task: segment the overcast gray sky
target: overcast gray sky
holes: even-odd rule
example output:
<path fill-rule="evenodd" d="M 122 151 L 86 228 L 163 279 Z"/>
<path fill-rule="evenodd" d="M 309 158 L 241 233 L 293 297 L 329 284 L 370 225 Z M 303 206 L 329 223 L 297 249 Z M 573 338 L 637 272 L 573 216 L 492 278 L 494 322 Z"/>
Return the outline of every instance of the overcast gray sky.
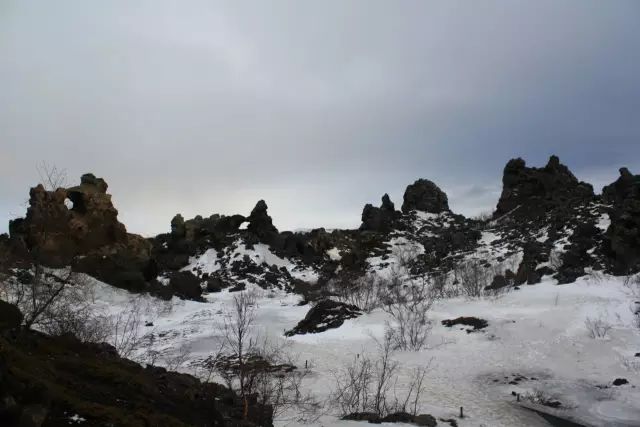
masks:
<path fill-rule="evenodd" d="M 39 181 L 35 166 L 42 159 L 68 170 L 70 185 L 88 170 L 106 179 L 122 220 L 132 232 L 151 234 L 167 231 L 173 214 L 248 213 L 258 199 L 265 198 L 278 228 L 292 229 L 316 226 L 358 226 L 362 207 L 388 192 L 399 207 L 405 186 L 421 176 L 435 181 L 449 194 L 454 211 L 469 214 L 494 208 L 499 193 L 502 168 L 510 158 L 521 156 L 531 165 L 541 165 L 555 152 L 581 179 L 593 182 L 597 189 L 616 178 L 618 167 L 626 165 L 640 173 L 640 1 L 371 1 L 104 1 L 0 1 L 0 8 L 0 233 L 9 218 L 23 214 L 29 187 Z"/>

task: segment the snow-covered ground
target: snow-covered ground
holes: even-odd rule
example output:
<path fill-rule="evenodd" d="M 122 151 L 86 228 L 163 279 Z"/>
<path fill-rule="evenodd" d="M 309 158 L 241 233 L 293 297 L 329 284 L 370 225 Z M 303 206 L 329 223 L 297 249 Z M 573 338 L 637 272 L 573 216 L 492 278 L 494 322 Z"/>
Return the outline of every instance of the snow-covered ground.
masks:
<path fill-rule="evenodd" d="M 257 265 L 263 265 L 274 266 L 278 268 L 286 268 L 291 277 L 311 283 L 318 281 L 318 273 L 312 268 L 296 263 L 289 259 L 282 258 L 272 252 L 269 246 L 261 243 L 253 244 L 250 248 L 241 240 L 237 240 L 234 244 L 230 246 L 231 249 L 225 255 L 228 261 L 240 260 L 246 257 Z M 210 248 L 200 255 L 190 258 L 189 264 L 182 269 L 184 271 L 194 271 L 198 270 L 202 273 L 213 273 L 223 268 L 220 258 L 220 254 L 214 249 Z"/>
<path fill-rule="evenodd" d="M 640 425 L 640 379 L 640 357 L 633 357 L 640 349 L 640 331 L 634 324 L 632 308 L 636 299 L 620 277 L 594 276 L 582 278 L 573 284 L 558 286 L 548 277 L 539 285 L 526 286 L 497 298 L 469 300 L 461 298 L 437 301 L 432 310 L 433 328 L 428 348 L 418 352 L 398 352 L 395 357 L 401 364 L 401 379 L 397 387 L 401 389 L 413 367 L 428 365 L 427 384 L 421 403 L 421 411 L 439 417 L 457 419 L 459 426 L 548 426 L 546 422 L 533 413 L 514 406 L 513 391 L 524 394 L 538 390 L 555 397 L 570 409 L 565 410 L 597 425 Z M 145 327 L 145 332 L 154 334 L 153 349 L 171 352 L 188 345 L 191 361 L 204 359 L 219 348 L 224 324 L 234 294 L 226 292 L 208 295 L 204 303 L 174 299 L 171 303 L 162 303 L 150 297 L 140 297 L 95 281 L 96 306 L 113 314 L 132 304 L 149 306 L 146 315 L 153 326 Z M 321 400 L 327 397 L 333 385 L 333 372 L 358 354 L 375 352 L 376 345 L 373 337 L 381 338 L 388 317 L 383 311 L 375 310 L 356 319 L 346 321 L 342 327 L 318 334 L 289 337 L 289 351 L 296 355 L 302 366 L 307 360 L 313 372 L 305 386 Z M 305 315 L 310 306 L 297 306 L 300 297 L 280 291 L 259 291 L 255 333 L 284 341 L 283 332 L 295 326 Z M 481 332 L 467 333 L 464 329 L 442 327 L 441 321 L 460 316 L 475 316 L 488 320 L 489 326 Z M 605 339 L 592 339 L 584 323 L 587 317 L 602 320 L 612 326 Z M 310 425 L 321 426 L 359 426 L 363 423 L 339 421 L 328 404 L 322 417 Z M 610 386 L 615 378 L 626 378 L 630 384 L 618 387 Z M 277 425 L 299 425 L 295 420 L 277 420 Z M 464 407 L 465 419 L 456 418 L 460 405 Z M 181 369 L 198 374 L 186 362 Z M 517 377 L 524 378 L 511 385 Z"/>

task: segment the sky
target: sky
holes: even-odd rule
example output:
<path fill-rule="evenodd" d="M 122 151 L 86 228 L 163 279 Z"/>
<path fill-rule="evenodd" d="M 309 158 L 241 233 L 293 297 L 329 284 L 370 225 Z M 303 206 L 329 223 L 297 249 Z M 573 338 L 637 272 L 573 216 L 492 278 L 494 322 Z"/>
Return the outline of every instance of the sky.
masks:
<path fill-rule="evenodd" d="M 322 1 L 111 1 L 107 2 L 4 0 L 0 4 L 0 232 L 6 231 L 8 220 L 25 213 L 28 189 L 40 180 L 35 166 L 44 161 L 67 171 L 69 186 L 77 184 L 82 173 L 91 172 L 107 181 L 120 218 L 129 231 L 149 235 L 168 231 L 173 215 L 248 214 L 259 199 L 265 199 L 276 226 L 282 229 L 358 227 L 364 203 L 378 204 L 386 192 L 400 208 L 405 187 L 420 177 L 433 180 L 448 194 L 453 211 L 469 215 L 493 210 L 500 194 L 502 170 L 509 158 L 522 157 L 532 166 L 541 166 L 554 153 L 581 179 L 593 183 L 597 190 L 616 179 L 622 165 L 640 174 L 640 2 L 635 0 L 437 1 L 326 0 Z"/>

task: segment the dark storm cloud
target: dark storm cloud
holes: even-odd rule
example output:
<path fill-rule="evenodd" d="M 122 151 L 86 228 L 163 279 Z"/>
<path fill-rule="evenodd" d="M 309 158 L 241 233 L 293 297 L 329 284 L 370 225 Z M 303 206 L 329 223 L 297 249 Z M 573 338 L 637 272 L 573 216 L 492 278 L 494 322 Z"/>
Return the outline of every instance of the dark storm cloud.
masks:
<path fill-rule="evenodd" d="M 185 215 L 248 212 L 259 198 L 266 198 L 278 227 L 356 226 L 363 203 L 377 202 L 385 191 L 400 205 L 404 186 L 421 176 L 435 181 L 449 193 L 453 209 L 470 215 L 493 208 L 499 195 L 502 167 L 509 158 L 521 156 L 531 164 L 544 164 L 550 154 L 557 153 L 580 178 L 601 185 L 614 179 L 621 164 L 640 170 L 640 26 L 640 3 L 633 1 L 374 2 L 370 1 L 284 2 L 191 1 L 159 2 L 4 2 L 0 7 L 0 220 L 23 212 L 28 187 L 38 181 L 34 165 L 43 159 L 68 169 L 71 182 L 88 170 L 106 178 L 123 220 L 133 232 L 154 233 L 166 230 L 171 216 L 179 210 Z"/>

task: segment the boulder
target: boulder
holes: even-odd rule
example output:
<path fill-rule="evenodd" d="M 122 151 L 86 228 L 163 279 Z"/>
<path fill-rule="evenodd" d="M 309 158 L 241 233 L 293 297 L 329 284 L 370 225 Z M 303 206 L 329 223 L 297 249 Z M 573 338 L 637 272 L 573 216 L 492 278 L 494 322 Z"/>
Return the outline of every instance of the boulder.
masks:
<path fill-rule="evenodd" d="M 413 422 L 415 425 L 420 426 L 429 427 L 433 427 L 437 426 L 437 422 L 436 420 L 432 415 L 428 414 L 419 414 L 414 417 Z"/>
<path fill-rule="evenodd" d="M 419 179 L 407 187 L 404 195 L 404 199 L 402 207 L 402 212 L 407 213 L 414 210 L 432 213 L 439 213 L 449 211 L 448 199 L 446 194 L 432 181 L 424 179 Z"/>
<path fill-rule="evenodd" d="M 509 283 L 505 277 L 505 276 L 501 274 L 498 274 L 494 276 L 490 285 L 485 287 L 485 290 L 494 290 L 501 289 L 508 286 L 510 284 Z"/>
<path fill-rule="evenodd" d="M 357 317 L 362 314 L 359 308 L 354 305 L 339 302 L 327 299 L 319 302 L 313 307 L 309 311 L 303 320 L 302 320 L 291 330 L 284 332 L 286 336 L 300 335 L 310 333 L 319 333 L 334 328 L 338 328 L 343 324 L 345 320 Z"/>
<path fill-rule="evenodd" d="M 170 280 L 169 284 L 175 295 L 185 299 L 198 300 L 202 300 L 202 290 L 199 279 L 192 273 L 188 271 L 182 271 L 180 272 L 174 272 L 169 275 Z"/>
<path fill-rule="evenodd" d="M 463 325 L 473 327 L 474 331 L 480 330 L 485 328 L 488 326 L 488 322 L 484 319 L 473 317 L 466 317 L 462 316 L 464 317 L 460 317 L 453 319 L 446 319 L 441 322 L 444 326 L 448 327 L 452 327 L 458 325 Z"/>
<path fill-rule="evenodd" d="M 206 287 L 207 292 L 219 292 L 223 289 L 227 288 L 229 285 L 223 281 L 220 277 L 216 276 L 208 277 Z"/>
<path fill-rule="evenodd" d="M 611 383 L 615 386 L 620 386 L 628 384 L 629 382 L 627 379 L 623 378 L 617 378 Z"/>

